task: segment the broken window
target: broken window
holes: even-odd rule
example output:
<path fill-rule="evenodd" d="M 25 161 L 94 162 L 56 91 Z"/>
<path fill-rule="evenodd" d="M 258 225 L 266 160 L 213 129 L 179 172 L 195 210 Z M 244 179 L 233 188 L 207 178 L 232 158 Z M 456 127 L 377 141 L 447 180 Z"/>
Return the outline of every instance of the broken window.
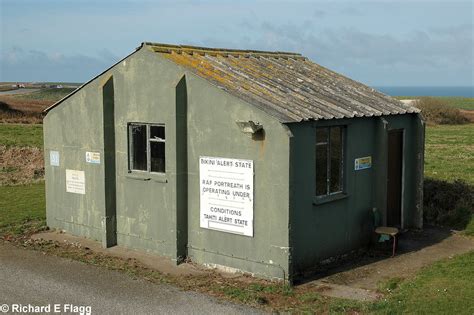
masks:
<path fill-rule="evenodd" d="M 165 173 L 165 126 L 163 125 L 138 123 L 130 123 L 128 127 L 129 137 L 129 169 L 132 171 L 145 171 L 159 173 Z"/>
<path fill-rule="evenodd" d="M 149 140 L 150 146 L 150 172 L 156 172 L 165 173 L 165 130 L 164 126 L 150 126 L 150 136 Z"/>
<path fill-rule="evenodd" d="M 316 196 L 325 196 L 343 192 L 343 169 L 344 147 L 344 127 L 340 126 L 334 126 L 332 127 L 316 128 L 316 144 L 315 148 L 316 158 L 316 163 L 315 167 L 316 173 Z"/>

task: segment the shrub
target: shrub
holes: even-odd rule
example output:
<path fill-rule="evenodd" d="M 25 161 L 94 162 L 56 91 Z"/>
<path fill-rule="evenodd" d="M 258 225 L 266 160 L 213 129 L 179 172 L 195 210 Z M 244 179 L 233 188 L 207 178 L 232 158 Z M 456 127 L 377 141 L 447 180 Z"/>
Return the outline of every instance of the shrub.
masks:
<path fill-rule="evenodd" d="M 19 147 L 15 146 L 11 147 L 7 147 L 3 145 L 0 145 L 0 186 L 7 185 L 27 184 L 42 181 L 44 176 L 44 165 L 43 152 L 40 148 L 30 147 Z"/>
<path fill-rule="evenodd" d="M 456 180 L 452 183 L 444 181 L 427 178 L 424 183 L 424 220 L 429 223 L 443 226 L 447 226 L 458 229 L 464 229 L 468 225 L 474 210 L 474 187 L 461 180 Z"/>
<path fill-rule="evenodd" d="M 468 117 L 464 116 L 460 110 L 456 108 L 451 107 L 445 104 L 442 100 L 430 97 L 423 97 L 415 100 L 415 106 L 421 110 L 422 114 L 426 121 L 430 124 L 465 124 L 470 122 Z"/>

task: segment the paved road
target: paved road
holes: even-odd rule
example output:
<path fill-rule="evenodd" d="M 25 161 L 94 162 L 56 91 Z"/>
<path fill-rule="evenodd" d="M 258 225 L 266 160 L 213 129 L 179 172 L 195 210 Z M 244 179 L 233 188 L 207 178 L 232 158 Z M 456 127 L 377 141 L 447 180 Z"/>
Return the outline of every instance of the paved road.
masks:
<path fill-rule="evenodd" d="M 0 315 L 4 303 L 11 309 L 13 304 L 40 306 L 59 304 L 62 311 L 65 304 L 71 304 L 75 306 L 91 306 L 91 314 L 256 314 L 257 310 L 243 306 L 224 303 L 202 294 L 190 292 L 183 292 L 169 285 L 155 284 L 142 280 L 134 280 L 125 274 L 108 270 L 61 258 L 44 255 L 40 252 L 16 248 L 11 245 L 0 245 Z"/>

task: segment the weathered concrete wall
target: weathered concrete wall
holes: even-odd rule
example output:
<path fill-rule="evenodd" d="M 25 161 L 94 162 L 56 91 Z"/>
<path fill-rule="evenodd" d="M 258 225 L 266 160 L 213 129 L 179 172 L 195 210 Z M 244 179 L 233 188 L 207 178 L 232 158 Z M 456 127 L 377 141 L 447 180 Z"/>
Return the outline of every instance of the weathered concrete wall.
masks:
<path fill-rule="evenodd" d="M 175 107 L 175 87 L 182 76 L 180 69 L 157 57 L 157 55 L 142 49 L 124 64 L 118 66 L 114 75 L 115 85 L 116 109 L 115 114 L 116 140 L 117 188 L 117 243 L 128 247 L 146 250 L 177 259 L 176 235 L 177 224 L 176 217 L 176 130 Z M 161 174 L 142 172 L 128 173 L 128 143 L 127 124 L 131 122 L 156 123 L 165 124 L 166 149 L 166 174 Z"/>
<path fill-rule="evenodd" d="M 385 211 L 386 196 L 380 195 L 386 193 L 386 151 L 387 131 L 393 129 L 405 129 L 404 160 L 404 178 L 402 219 L 406 228 L 417 227 L 419 214 L 417 195 L 417 177 L 420 167 L 417 160 L 418 148 L 417 137 L 419 132 L 417 115 L 401 115 L 369 118 L 360 118 L 331 121 L 308 122 L 301 124 L 288 124 L 294 135 L 291 141 L 291 153 L 290 198 L 291 202 L 290 211 L 292 262 L 292 272 L 296 274 L 316 266 L 319 262 L 327 258 L 339 255 L 368 244 L 371 236 L 373 224 L 371 209 L 376 206 L 381 212 Z M 343 198 L 320 204 L 314 203 L 315 189 L 315 127 L 332 125 L 335 124 L 346 125 L 346 133 L 344 167 L 345 191 Z M 354 171 L 354 159 L 371 155 L 373 159 L 372 169 Z"/>
<path fill-rule="evenodd" d="M 87 164 L 85 158 L 86 151 L 100 152 L 103 157 L 102 94 L 102 90 L 97 82 L 83 88 L 72 97 L 64 101 L 62 105 L 53 109 L 44 119 L 44 141 L 45 163 L 46 193 L 47 223 L 49 227 L 64 229 L 76 235 L 82 235 L 100 241 L 102 237 L 102 220 L 105 213 L 104 184 L 104 169 L 103 164 Z M 66 169 L 85 171 L 85 195 L 66 192 Z M 60 156 L 60 166 L 50 166 L 50 154 L 51 150 L 58 151 Z"/>
<path fill-rule="evenodd" d="M 189 236 L 188 252 L 191 258 L 197 262 L 223 265 L 270 277 L 281 278 L 288 276 L 288 252 L 289 160 L 289 134 L 286 127 L 257 109 L 194 76 L 188 76 L 188 184 L 188 212 Z M 207 156 L 254 160 L 254 238 L 199 228 L 199 166 L 198 161 L 200 156 Z M 242 133 L 235 122 L 239 120 L 246 121 L 251 120 L 260 122 L 265 130 L 263 139 L 253 139 L 249 135 Z"/>
<path fill-rule="evenodd" d="M 287 128 L 256 108 L 232 96 L 173 63 L 146 49 L 142 49 L 97 78 L 48 113 L 45 120 L 45 141 L 48 225 L 99 240 L 105 237 L 102 221 L 106 214 L 104 193 L 110 182 L 104 179 L 104 163 L 97 165 L 85 163 L 85 151 L 98 151 L 104 157 L 103 98 L 103 85 L 113 79 L 115 143 L 117 244 L 133 248 L 146 250 L 177 259 L 186 254 L 186 242 L 189 256 L 198 263 L 221 265 L 271 277 L 283 278 L 288 275 L 289 136 Z M 211 156 L 254 160 L 255 177 L 254 182 L 254 238 L 199 228 L 199 156 Z M 129 122 L 161 123 L 166 125 L 166 174 L 128 172 L 128 153 L 127 126 Z M 86 195 L 65 193 L 65 168 L 86 171 Z M 264 125 L 265 135 L 262 139 L 253 139 L 239 130 L 235 120 L 254 120 Z M 61 155 L 61 167 L 49 166 L 49 150 L 59 150 Z M 177 118 L 177 113 L 188 122 L 184 127 Z M 182 194 L 187 191 L 187 200 Z"/>
<path fill-rule="evenodd" d="M 87 236 L 100 241 L 103 230 L 102 221 L 105 216 L 105 195 L 104 160 L 98 165 L 85 163 L 85 151 L 100 152 L 103 160 L 104 155 L 103 110 L 103 86 L 112 78 L 114 83 L 115 131 L 117 244 L 147 250 L 171 257 L 176 259 L 176 199 L 175 182 L 176 178 L 175 163 L 175 85 L 183 73 L 176 67 L 172 67 L 166 60 L 164 65 L 157 56 L 141 50 L 89 83 L 74 95 L 49 112 L 44 121 L 48 226 L 64 229 L 74 234 Z M 165 175 L 155 174 L 128 174 L 128 151 L 127 126 L 129 122 L 162 123 L 166 124 L 166 162 L 167 171 Z M 86 194 L 82 195 L 65 192 L 65 169 L 84 170 L 86 177 Z M 61 167 L 49 166 L 49 150 L 59 150 L 61 157 Z"/>

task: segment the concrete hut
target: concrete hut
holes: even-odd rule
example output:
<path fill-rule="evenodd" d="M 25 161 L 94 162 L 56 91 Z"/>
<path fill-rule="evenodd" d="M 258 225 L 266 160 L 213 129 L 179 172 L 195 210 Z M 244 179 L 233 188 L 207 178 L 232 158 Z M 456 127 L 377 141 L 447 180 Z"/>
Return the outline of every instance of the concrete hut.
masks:
<path fill-rule="evenodd" d="M 422 200 L 424 125 L 419 110 L 323 67 L 296 53 L 222 49 L 148 43 L 143 43 L 135 51 L 46 110 L 44 123 L 47 217 L 48 226 L 99 241 L 106 247 L 118 245 L 166 256 L 178 263 L 188 258 L 197 263 L 252 273 L 259 276 L 292 281 L 324 260 L 367 246 L 375 230 L 371 214 L 374 207 L 381 214 L 382 224 L 406 229 L 422 227 Z"/>

